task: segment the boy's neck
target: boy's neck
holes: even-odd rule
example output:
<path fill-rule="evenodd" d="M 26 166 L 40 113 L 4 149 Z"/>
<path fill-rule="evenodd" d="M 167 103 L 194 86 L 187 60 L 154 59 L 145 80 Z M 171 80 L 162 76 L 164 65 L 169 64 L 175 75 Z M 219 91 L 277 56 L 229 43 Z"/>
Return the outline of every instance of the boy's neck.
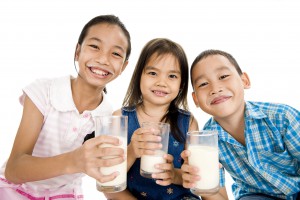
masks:
<path fill-rule="evenodd" d="M 219 119 L 214 118 L 226 132 L 227 132 L 234 138 L 243 145 L 245 146 L 245 140 L 244 133 L 245 127 L 244 114 L 244 110 L 241 111 L 243 112 L 237 113 L 233 116 L 225 118 Z"/>

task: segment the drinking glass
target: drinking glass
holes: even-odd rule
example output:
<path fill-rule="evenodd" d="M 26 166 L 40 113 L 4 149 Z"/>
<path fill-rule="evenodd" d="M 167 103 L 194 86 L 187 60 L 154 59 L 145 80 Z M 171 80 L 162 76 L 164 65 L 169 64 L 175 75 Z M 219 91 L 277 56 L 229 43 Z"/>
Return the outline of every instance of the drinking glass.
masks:
<path fill-rule="evenodd" d="M 123 148 L 125 153 L 127 152 L 127 140 L 128 116 L 100 116 L 95 118 L 95 136 L 104 135 L 109 135 L 117 138 L 123 142 L 120 146 L 116 146 L 109 144 L 103 144 L 99 145 L 99 148 L 110 147 L 114 147 Z M 125 158 L 125 161 L 119 164 L 113 166 L 107 167 L 100 167 L 99 171 L 100 170 L 103 175 L 108 175 L 114 172 L 118 171 L 119 175 L 113 180 L 108 182 L 102 183 L 97 181 L 96 185 L 99 191 L 108 193 L 117 192 L 121 191 L 125 189 L 127 185 L 126 183 L 127 179 L 127 161 Z M 106 156 L 108 157 L 103 157 L 103 159 L 110 159 L 114 156 Z"/>
<path fill-rule="evenodd" d="M 198 167 L 201 179 L 196 182 L 196 186 L 193 188 L 191 188 L 191 192 L 199 196 L 204 194 L 208 195 L 217 193 L 219 189 L 219 169 L 218 146 L 218 135 L 216 131 L 210 131 L 203 130 L 199 131 L 187 132 L 187 148 L 191 154 L 188 158 L 189 165 Z"/>
<path fill-rule="evenodd" d="M 148 178 L 152 178 L 152 174 L 155 173 L 159 173 L 163 171 L 154 167 L 157 163 L 158 164 L 166 163 L 166 159 L 163 158 L 163 154 L 164 155 L 168 153 L 169 133 L 170 129 L 170 125 L 166 123 L 158 122 L 143 122 L 140 127 L 146 128 L 150 128 L 154 130 L 154 134 L 161 136 L 161 141 L 157 143 L 162 143 L 162 148 L 157 150 L 155 150 L 153 155 L 145 155 L 145 154 L 141 156 L 140 172 L 141 176 Z"/>

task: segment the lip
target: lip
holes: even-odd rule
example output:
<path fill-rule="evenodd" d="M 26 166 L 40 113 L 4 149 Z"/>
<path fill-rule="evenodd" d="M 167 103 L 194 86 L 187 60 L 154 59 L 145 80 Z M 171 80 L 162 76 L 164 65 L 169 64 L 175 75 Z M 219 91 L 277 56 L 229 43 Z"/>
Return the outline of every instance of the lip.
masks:
<path fill-rule="evenodd" d="M 169 93 L 161 90 L 152 90 L 152 94 L 153 92 L 156 96 L 163 97 L 167 96 Z"/>
<path fill-rule="evenodd" d="M 227 96 L 224 95 L 220 96 L 219 96 L 213 99 L 210 104 L 212 105 L 216 105 L 224 102 L 231 98 L 231 96 Z"/>
<path fill-rule="evenodd" d="M 112 75 L 115 73 L 113 73 L 109 70 L 101 68 L 102 67 L 94 66 L 88 66 L 89 69 L 92 74 L 96 76 L 102 78 L 110 76 L 108 75 Z"/>

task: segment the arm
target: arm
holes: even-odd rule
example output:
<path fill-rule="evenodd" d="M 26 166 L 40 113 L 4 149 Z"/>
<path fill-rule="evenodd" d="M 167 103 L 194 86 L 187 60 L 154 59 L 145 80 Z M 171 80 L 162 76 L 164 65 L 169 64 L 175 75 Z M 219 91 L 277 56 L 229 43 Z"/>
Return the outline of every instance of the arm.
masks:
<path fill-rule="evenodd" d="M 198 123 L 194 116 L 191 114 L 189 125 L 189 127 L 188 131 L 195 131 L 199 130 Z"/>
<path fill-rule="evenodd" d="M 184 160 L 184 163 L 181 168 L 182 170 L 183 187 L 187 188 L 191 188 L 195 187 L 195 182 L 201 179 L 201 178 L 198 174 L 199 169 L 196 167 L 195 167 L 188 165 L 188 157 L 190 154 L 188 150 L 184 150 L 181 154 L 181 156 Z M 218 193 L 214 195 L 206 196 L 202 196 L 200 197 L 204 200 L 228 200 L 228 197 L 227 192 L 225 187 L 221 187 Z"/>
<path fill-rule="evenodd" d="M 105 197 L 109 200 L 126 200 L 124 199 L 129 200 L 137 200 L 127 189 L 126 190 L 116 193 L 104 193 Z"/>
<path fill-rule="evenodd" d="M 102 136 L 94 138 L 86 142 L 84 145 L 73 151 L 52 157 L 46 157 L 44 158 L 32 156 L 34 146 L 39 136 L 43 123 L 43 116 L 31 100 L 26 95 L 25 99 L 22 118 L 20 124 L 14 143 L 11 153 L 6 166 L 5 175 L 8 180 L 17 184 L 32 181 L 42 180 L 66 174 L 79 173 L 85 173 L 101 182 L 108 181 L 114 179 L 117 174 L 117 172 L 107 176 L 103 176 L 99 171 L 98 168 L 102 166 L 109 166 L 121 163 L 124 159 L 124 151 L 120 148 L 98 148 L 99 144 L 104 143 L 110 143 L 115 145 L 119 144 L 119 140 L 108 136 Z M 108 160 L 102 160 L 100 157 L 105 155 L 118 156 L 118 157 Z"/>

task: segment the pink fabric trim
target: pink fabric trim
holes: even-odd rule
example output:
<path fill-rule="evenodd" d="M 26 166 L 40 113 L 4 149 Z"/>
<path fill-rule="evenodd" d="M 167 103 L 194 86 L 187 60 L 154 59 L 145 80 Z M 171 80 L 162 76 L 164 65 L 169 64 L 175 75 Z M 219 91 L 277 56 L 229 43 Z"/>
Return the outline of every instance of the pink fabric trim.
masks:
<path fill-rule="evenodd" d="M 13 186 L 12 189 L 15 188 L 15 191 L 25 197 L 29 199 L 30 200 L 45 200 L 45 197 L 35 197 L 17 188 L 19 186 L 12 183 L 6 179 L 0 177 L 0 181 L 2 181 L 6 183 L 11 184 Z M 84 195 L 65 194 L 60 194 L 62 195 L 57 195 L 50 197 L 49 196 L 49 200 L 61 199 L 66 198 L 83 199 L 84 199 Z"/>
<path fill-rule="evenodd" d="M 85 197 L 82 195 L 77 195 L 77 196 L 73 194 L 60 194 L 62 195 L 57 195 L 50 197 L 49 196 L 49 200 L 59 199 L 68 198 L 74 198 L 79 199 L 79 198 L 83 199 Z M 26 197 L 31 200 L 45 200 L 45 197 L 34 197 L 31 195 L 25 192 L 18 189 L 16 189 L 17 192 L 22 195 Z"/>

